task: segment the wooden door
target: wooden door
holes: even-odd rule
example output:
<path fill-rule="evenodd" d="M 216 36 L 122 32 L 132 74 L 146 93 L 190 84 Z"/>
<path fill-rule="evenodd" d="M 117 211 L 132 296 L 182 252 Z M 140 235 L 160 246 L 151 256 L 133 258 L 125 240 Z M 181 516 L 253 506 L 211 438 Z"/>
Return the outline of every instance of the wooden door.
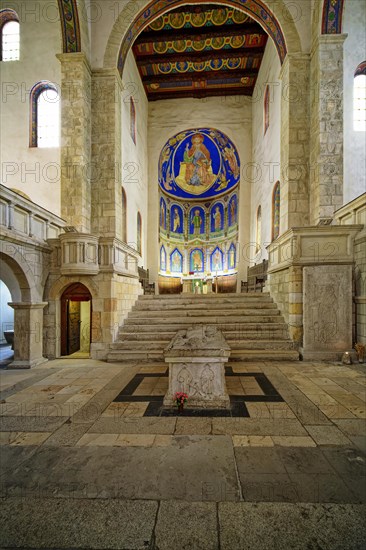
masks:
<path fill-rule="evenodd" d="M 68 347 L 68 355 L 72 354 L 80 350 L 80 326 L 81 322 L 80 317 L 80 301 L 76 301 L 68 300 L 68 317 L 67 321 Z"/>
<path fill-rule="evenodd" d="M 72 283 L 64 292 L 61 297 L 61 355 L 64 356 L 72 354 L 80 350 L 80 344 L 81 340 L 80 336 L 81 324 L 81 311 L 80 302 L 90 301 L 90 314 L 91 316 L 92 300 L 90 292 L 82 283 Z"/>

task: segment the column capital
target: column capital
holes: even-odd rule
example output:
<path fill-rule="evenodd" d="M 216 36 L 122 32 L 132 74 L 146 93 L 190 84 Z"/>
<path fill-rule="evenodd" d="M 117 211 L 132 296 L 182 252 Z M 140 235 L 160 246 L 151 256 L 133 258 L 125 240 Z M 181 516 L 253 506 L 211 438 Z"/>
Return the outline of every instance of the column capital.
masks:
<path fill-rule="evenodd" d="M 40 309 L 42 309 L 48 305 L 48 302 L 33 303 L 25 302 L 11 302 L 7 304 L 15 310 Z"/>
<path fill-rule="evenodd" d="M 282 80 L 285 72 L 293 62 L 306 62 L 310 63 L 310 54 L 308 53 L 303 53 L 299 52 L 299 53 L 287 54 L 283 63 L 281 67 L 279 75 L 279 79 Z"/>
<path fill-rule="evenodd" d="M 313 40 L 311 50 L 311 56 L 313 56 L 316 51 L 321 47 L 329 45 L 343 46 L 344 43 L 348 36 L 348 34 L 325 34 L 319 35 Z"/>
<path fill-rule="evenodd" d="M 83 63 L 86 67 L 88 69 L 89 73 L 91 73 L 91 69 L 89 61 L 87 58 L 86 54 L 82 52 L 77 52 L 73 53 L 66 53 L 56 54 L 57 59 L 61 62 L 61 65 L 65 65 L 73 63 Z"/>

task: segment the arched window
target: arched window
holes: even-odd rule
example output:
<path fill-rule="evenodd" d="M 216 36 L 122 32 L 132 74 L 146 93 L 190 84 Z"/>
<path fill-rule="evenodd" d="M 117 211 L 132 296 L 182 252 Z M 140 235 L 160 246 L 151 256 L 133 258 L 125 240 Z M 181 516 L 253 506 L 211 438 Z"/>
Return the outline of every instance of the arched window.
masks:
<path fill-rule="evenodd" d="M 265 135 L 269 126 L 269 112 L 270 94 L 269 85 L 266 85 L 265 91 L 264 94 L 264 133 Z"/>
<path fill-rule="evenodd" d="M 19 19 L 17 13 L 13 10 L 9 9 L 0 10 L 0 61 L 10 61 L 19 60 L 20 46 L 20 36 Z"/>
<path fill-rule="evenodd" d="M 140 212 L 138 212 L 137 215 L 137 250 L 140 255 L 141 255 L 142 249 L 142 220 Z"/>
<path fill-rule="evenodd" d="M 133 99 L 131 95 L 130 102 L 130 135 L 135 145 L 136 143 L 136 113 L 135 104 Z"/>
<path fill-rule="evenodd" d="M 42 148 L 49 147 L 58 147 L 60 140 L 60 106 L 59 95 L 56 86 L 50 82 L 46 81 L 41 81 L 34 86 L 30 93 L 30 147 L 38 147 Z"/>
<path fill-rule="evenodd" d="M 272 240 L 275 240 L 279 236 L 280 226 L 280 182 L 278 181 L 275 185 L 273 190 L 272 201 Z"/>
<path fill-rule="evenodd" d="M 354 79 L 354 98 L 353 121 L 353 126 L 355 131 L 366 131 L 366 61 L 363 61 L 357 68 L 355 72 Z"/>
<path fill-rule="evenodd" d="M 256 221 L 256 253 L 260 250 L 261 246 L 261 205 L 259 205 L 257 210 Z"/>
<path fill-rule="evenodd" d="M 122 241 L 126 243 L 127 241 L 127 200 L 126 193 L 123 187 L 122 188 Z"/>

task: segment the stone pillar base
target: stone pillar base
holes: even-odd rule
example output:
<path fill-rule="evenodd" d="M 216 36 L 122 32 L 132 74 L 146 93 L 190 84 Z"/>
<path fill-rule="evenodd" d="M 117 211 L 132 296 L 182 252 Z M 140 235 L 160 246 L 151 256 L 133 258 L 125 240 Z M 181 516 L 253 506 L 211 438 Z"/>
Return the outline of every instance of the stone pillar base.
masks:
<path fill-rule="evenodd" d="M 42 357 L 42 358 L 37 359 L 32 361 L 26 360 L 22 361 L 20 360 L 14 361 L 7 366 L 6 368 L 7 370 L 12 369 L 29 369 L 38 366 L 47 362 L 49 362 L 47 358 Z"/>
<path fill-rule="evenodd" d="M 340 362 L 345 351 L 350 354 L 353 364 L 357 364 L 359 363 L 357 354 L 355 350 L 346 349 L 343 351 L 308 351 L 303 349 L 305 348 L 300 348 L 299 351 L 303 360 L 306 361 L 327 361 Z"/>

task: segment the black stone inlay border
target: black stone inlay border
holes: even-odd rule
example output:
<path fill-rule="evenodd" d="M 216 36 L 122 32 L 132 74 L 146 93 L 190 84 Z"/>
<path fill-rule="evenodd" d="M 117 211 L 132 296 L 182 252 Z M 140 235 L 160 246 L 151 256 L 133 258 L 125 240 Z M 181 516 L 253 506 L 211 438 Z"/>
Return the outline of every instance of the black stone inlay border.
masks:
<path fill-rule="evenodd" d="M 235 376 L 255 378 L 264 395 L 229 395 L 230 401 L 230 409 L 190 409 L 188 405 L 181 414 L 176 407 L 164 407 L 163 402 L 163 396 L 145 395 L 147 396 L 134 396 L 133 394 L 144 378 L 151 377 L 163 377 L 168 376 L 168 369 L 163 373 L 139 373 L 126 385 L 118 396 L 114 400 L 114 402 L 150 402 L 144 414 L 145 417 L 165 417 L 174 416 L 197 417 L 250 417 L 245 402 L 284 402 L 284 400 L 264 373 L 233 372 L 232 367 L 225 367 L 225 377 L 230 377 Z"/>

